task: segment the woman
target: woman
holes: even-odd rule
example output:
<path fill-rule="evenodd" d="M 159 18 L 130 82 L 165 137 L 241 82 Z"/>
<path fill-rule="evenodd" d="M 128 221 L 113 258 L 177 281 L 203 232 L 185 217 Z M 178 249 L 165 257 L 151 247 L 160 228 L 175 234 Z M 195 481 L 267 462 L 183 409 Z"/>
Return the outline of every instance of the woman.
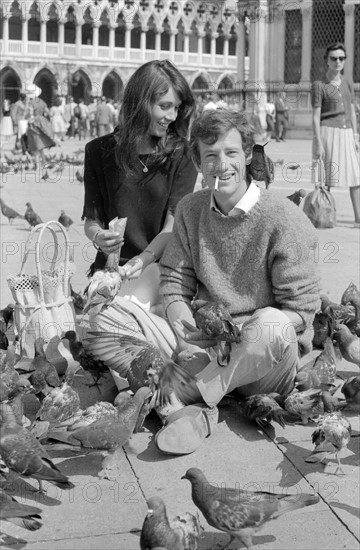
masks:
<path fill-rule="evenodd" d="M 2 118 L 0 124 L 0 135 L 5 141 L 9 141 L 10 137 L 14 134 L 13 125 L 10 112 L 10 102 L 8 99 L 4 99 L 2 109 Z"/>
<path fill-rule="evenodd" d="M 27 147 L 31 154 L 33 155 L 36 165 L 38 164 L 40 159 L 45 164 L 46 161 L 44 151 L 45 148 L 49 148 L 55 146 L 56 144 L 53 138 L 53 133 L 50 121 L 48 119 L 49 115 L 49 111 L 45 102 L 39 97 L 30 97 L 29 106 L 29 117 L 27 130 L 26 134 L 27 138 Z"/>
<path fill-rule="evenodd" d="M 60 98 L 55 98 L 53 105 L 50 110 L 50 117 L 52 128 L 54 134 L 54 138 L 58 145 L 60 145 L 60 141 L 63 141 L 67 128 L 67 124 L 65 118 L 65 114 L 64 107 Z"/>
<path fill-rule="evenodd" d="M 314 138 L 313 143 L 313 158 L 320 158 L 324 160 L 326 175 L 326 186 L 331 187 L 344 187 L 349 188 L 355 217 L 355 227 L 360 227 L 360 173 L 359 160 L 355 141 L 356 129 L 356 116 L 354 104 L 354 92 L 353 85 L 343 75 L 344 66 L 346 61 L 346 51 L 344 45 L 340 43 L 333 43 L 326 48 L 324 57 L 327 67 L 325 79 L 313 82 L 312 91 L 313 123 Z"/>
<path fill-rule="evenodd" d="M 197 174 L 191 159 L 187 141 L 190 122 L 195 110 L 195 101 L 187 81 L 169 60 L 159 61 L 155 60 L 143 65 L 131 76 L 126 87 L 119 115 L 119 124 L 113 133 L 97 138 L 86 145 L 84 174 L 85 190 L 85 202 L 83 214 L 86 235 L 99 250 L 89 274 L 104 267 L 108 255 L 122 245 L 120 262 L 123 274 L 128 279 L 138 278 L 146 267 L 155 262 L 161 257 L 171 235 L 176 205 L 183 196 L 193 191 Z M 128 217 L 124 238 L 108 230 L 109 221 L 116 217 Z"/>

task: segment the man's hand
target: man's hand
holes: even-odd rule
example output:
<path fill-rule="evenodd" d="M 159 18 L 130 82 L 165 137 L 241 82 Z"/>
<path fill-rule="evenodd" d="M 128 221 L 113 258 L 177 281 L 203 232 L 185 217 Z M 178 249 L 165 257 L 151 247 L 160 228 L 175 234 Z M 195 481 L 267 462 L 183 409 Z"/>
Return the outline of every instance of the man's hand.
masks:
<path fill-rule="evenodd" d="M 182 336 L 185 341 L 190 344 L 198 347 L 204 349 L 213 347 L 217 345 L 217 341 L 214 339 L 209 339 L 209 337 L 200 330 L 195 327 L 189 323 L 185 320 L 181 321 L 182 327 L 183 336 Z"/>

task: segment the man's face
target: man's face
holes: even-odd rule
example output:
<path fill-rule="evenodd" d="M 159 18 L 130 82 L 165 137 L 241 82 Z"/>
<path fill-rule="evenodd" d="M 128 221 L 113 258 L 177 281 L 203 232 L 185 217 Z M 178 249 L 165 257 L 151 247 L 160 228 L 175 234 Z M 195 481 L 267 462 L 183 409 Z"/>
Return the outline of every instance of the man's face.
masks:
<path fill-rule="evenodd" d="M 246 190 L 245 171 L 246 169 L 245 156 L 242 145 L 242 140 L 239 131 L 235 129 L 232 129 L 221 137 L 211 146 L 199 140 L 199 147 L 201 163 L 201 168 L 206 184 L 209 188 L 214 190 L 215 198 L 224 198 L 228 199 L 234 195 L 243 194 Z M 218 189 L 215 191 L 215 181 L 218 176 Z"/>

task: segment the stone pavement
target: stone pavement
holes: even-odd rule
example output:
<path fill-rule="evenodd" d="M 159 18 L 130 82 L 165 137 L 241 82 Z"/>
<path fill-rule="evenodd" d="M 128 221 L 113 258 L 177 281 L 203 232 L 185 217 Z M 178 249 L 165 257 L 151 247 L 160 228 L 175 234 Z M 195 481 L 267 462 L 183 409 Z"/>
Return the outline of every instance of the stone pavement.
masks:
<path fill-rule="evenodd" d="M 55 445 L 47 447 L 57 465 L 75 483 L 75 489 L 65 492 L 45 482 L 46 495 L 40 496 L 31 490 L 36 484 L 31 481 L 14 484 L 13 493 L 17 499 L 42 507 L 43 528 L 32 533 L 8 523 L 2 525 L 0 530 L 28 541 L 28 550 L 107 549 L 133 550 L 139 548 L 139 532 L 147 509 L 146 499 L 157 494 L 165 500 L 169 516 L 196 511 L 191 499 L 189 482 L 179 479 L 189 467 L 201 467 L 210 481 L 219 485 L 254 490 L 267 490 L 295 495 L 303 492 L 320 494 L 320 503 L 281 517 L 265 526 L 254 538 L 254 547 L 259 549 L 359 549 L 359 481 L 359 416 L 354 412 L 346 411 L 353 428 L 353 434 L 347 450 L 341 453 L 345 475 L 334 475 L 336 463 L 332 454 L 326 466 L 305 463 L 304 459 L 312 450 L 311 435 L 315 425 L 286 425 L 285 430 L 276 424 L 264 432 L 242 418 L 234 402 L 220 408 L 220 420 L 216 431 L 195 453 L 182 457 L 173 457 L 160 454 L 154 446 L 153 436 L 160 427 L 160 421 L 154 416 L 148 417 L 143 432 L 135 435 L 124 449 L 120 477 L 113 481 L 101 480 L 97 477 L 101 462 L 101 453 L 78 454 L 64 446 Z M 75 178 L 73 166 L 67 166 L 61 176 L 49 172 L 51 178 L 45 182 L 33 173 L 2 174 L 1 198 L 20 213 L 25 213 L 25 202 L 30 201 L 43 220 L 57 219 L 62 208 L 75 221 L 68 232 L 74 251 L 77 270 L 71 282 L 76 291 L 82 290 L 86 283 L 85 272 L 91 262 L 95 252 L 84 235 L 81 219 L 83 188 Z M 348 190 L 335 190 L 334 194 L 337 205 L 338 225 L 335 229 L 319 230 L 319 248 L 314 251 L 322 274 L 322 291 L 336 302 L 351 279 L 359 286 L 359 231 L 353 228 L 353 218 Z M 273 192 L 288 195 L 301 187 L 310 191 L 311 141 L 290 140 L 285 143 L 270 142 L 266 150 L 273 160 L 284 159 L 282 166 L 277 165 Z M 24 244 L 29 234 L 26 221 L 16 219 L 11 227 L 7 219 L 1 216 L 1 307 L 13 301 L 5 277 L 19 271 Z M 203 550 L 217 549 L 228 541 L 228 536 L 210 527 L 201 516 L 204 531 L 198 547 Z M 339 380 L 359 373 L 358 366 L 342 360 L 338 365 Z M 70 152 L 84 147 L 84 142 L 69 140 L 63 144 L 63 151 Z M 51 246 L 41 260 L 47 264 L 51 255 Z M 300 166 L 295 170 L 290 168 L 296 163 Z"/>

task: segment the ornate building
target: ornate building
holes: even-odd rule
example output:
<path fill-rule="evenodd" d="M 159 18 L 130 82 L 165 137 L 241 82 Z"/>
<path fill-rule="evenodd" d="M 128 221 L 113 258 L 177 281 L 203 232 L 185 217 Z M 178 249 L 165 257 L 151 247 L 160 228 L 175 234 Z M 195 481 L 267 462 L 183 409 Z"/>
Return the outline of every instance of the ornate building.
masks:
<path fill-rule="evenodd" d="M 93 95 L 103 95 L 114 98 L 120 97 L 125 82 L 139 65 L 149 60 L 170 58 L 185 75 L 193 89 L 198 92 L 215 91 L 235 97 L 249 109 L 258 111 L 262 117 L 267 95 L 272 99 L 284 88 L 291 107 L 292 122 L 305 128 L 309 124 L 311 80 L 320 76 L 325 68 L 322 57 L 327 44 L 337 40 L 345 43 L 348 52 L 347 75 L 354 80 L 357 94 L 360 90 L 360 6 L 358 0 L 149 0 L 1 0 L 0 48 L 1 54 L 0 77 L 1 99 L 7 98 L 13 101 L 33 82 L 42 89 L 42 96 L 49 105 L 54 96 L 71 94 L 77 99 L 84 97 L 86 101 Z"/>

